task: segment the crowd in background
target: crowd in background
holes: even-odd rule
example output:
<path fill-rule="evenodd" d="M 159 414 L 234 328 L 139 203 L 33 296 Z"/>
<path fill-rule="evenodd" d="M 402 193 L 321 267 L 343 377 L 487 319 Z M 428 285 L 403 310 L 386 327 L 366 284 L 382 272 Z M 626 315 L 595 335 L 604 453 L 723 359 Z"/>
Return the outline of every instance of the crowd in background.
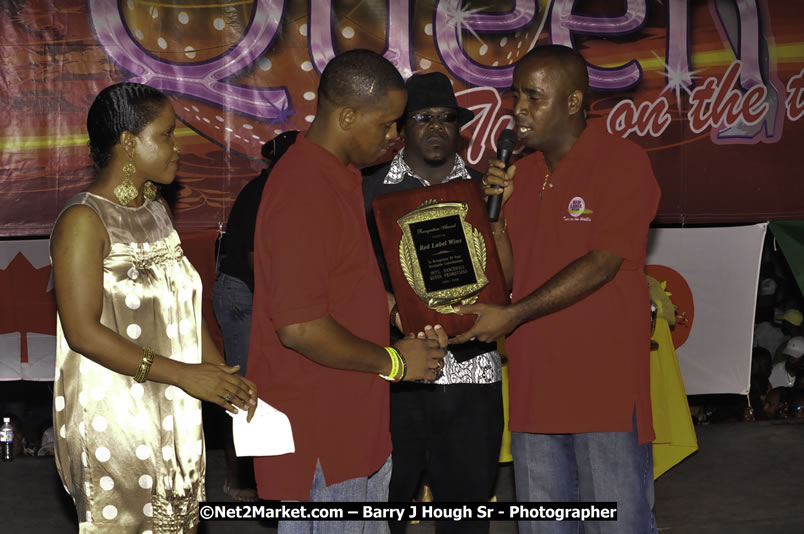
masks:
<path fill-rule="evenodd" d="M 696 424 L 777 419 L 791 419 L 804 417 L 804 325 L 804 298 L 787 261 L 769 231 L 765 244 L 758 285 L 751 365 L 750 391 L 748 397 L 740 395 L 702 395 L 690 396 L 691 413 Z"/>

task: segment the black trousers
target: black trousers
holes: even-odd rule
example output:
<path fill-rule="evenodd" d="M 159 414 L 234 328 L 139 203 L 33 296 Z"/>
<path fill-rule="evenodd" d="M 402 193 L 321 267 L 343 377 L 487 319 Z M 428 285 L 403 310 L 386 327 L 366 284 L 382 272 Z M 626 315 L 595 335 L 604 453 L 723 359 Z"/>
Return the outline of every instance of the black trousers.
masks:
<path fill-rule="evenodd" d="M 389 491 L 389 502 L 410 502 L 424 477 L 430 486 L 435 502 L 487 502 L 493 495 L 496 481 L 504 421 L 501 382 L 490 384 L 456 384 L 443 386 L 433 384 L 401 383 L 391 385 L 390 406 L 390 422 L 393 447 L 393 468 Z M 489 523 L 478 521 L 441 521 L 436 524 L 436 533 L 489 533 Z M 390 522 L 391 532 L 404 533 L 405 523 Z"/>

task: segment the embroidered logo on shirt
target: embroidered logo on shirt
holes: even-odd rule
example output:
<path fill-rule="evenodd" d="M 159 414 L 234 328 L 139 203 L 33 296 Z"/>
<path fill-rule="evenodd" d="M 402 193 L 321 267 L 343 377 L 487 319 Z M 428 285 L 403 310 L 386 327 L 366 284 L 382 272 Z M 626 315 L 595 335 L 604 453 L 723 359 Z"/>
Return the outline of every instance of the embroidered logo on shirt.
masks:
<path fill-rule="evenodd" d="M 591 217 L 585 216 L 586 215 L 590 215 L 594 212 L 590 209 L 586 209 L 586 205 L 584 200 L 582 197 L 576 196 L 571 199 L 568 206 L 568 212 L 570 217 L 563 216 L 564 221 L 578 221 L 591 222 Z"/>

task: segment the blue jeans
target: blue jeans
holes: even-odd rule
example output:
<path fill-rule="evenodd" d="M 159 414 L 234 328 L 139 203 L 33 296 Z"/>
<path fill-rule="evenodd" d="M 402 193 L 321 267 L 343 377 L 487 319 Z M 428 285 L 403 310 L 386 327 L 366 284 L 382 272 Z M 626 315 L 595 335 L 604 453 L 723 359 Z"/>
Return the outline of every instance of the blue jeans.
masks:
<path fill-rule="evenodd" d="M 607 432 L 572 434 L 548 434 L 512 433 L 512 449 L 517 500 L 521 502 L 590 501 L 617 501 L 617 521 L 519 521 L 519 534 L 543 533 L 548 534 L 644 534 L 657 532 L 655 519 L 652 512 L 654 497 L 652 454 L 651 443 L 638 445 L 636 426 L 631 432 Z"/>
<path fill-rule="evenodd" d="M 320 462 L 317 462 L 309 502 L 386 502 L 388 498 L 388 490 L 392 468 L 392 461 L 390 455 L 383 466 L 375 473 L 367 477 L 351 479 L 335 484 L 327 486 Z M 389 533 L 387 521 L 278 521 L 278 534 L 385 534 Z"/>
<path fill-rule="evenodd" d="M 240 365 L 239 375 L 245 376 L 249 346 L 253 296 L 251 291 L 245 283 L 234 277 L 220 273 L 213 287 L 212 300 L 214 313 L 220 327 L 223 336 L 225 357 L 227 364 L 231 366 Z"/>

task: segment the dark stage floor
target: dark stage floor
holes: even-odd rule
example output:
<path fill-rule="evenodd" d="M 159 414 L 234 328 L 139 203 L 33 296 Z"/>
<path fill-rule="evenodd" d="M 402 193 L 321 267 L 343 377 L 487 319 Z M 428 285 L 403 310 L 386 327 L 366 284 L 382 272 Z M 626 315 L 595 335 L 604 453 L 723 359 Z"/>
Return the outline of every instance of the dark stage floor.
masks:
<path fill-rule="evenodd" d="M 789 421 L 722 424 L 697 427 L 700 450 L 656 481 L 656 515 L 660 532 L 673 534 L 746 533 L 768 532 L 776 534 L 804 532 L 804 519 L 801 514 L 804 482 L 804 423 L 800 421 Z M 4 533 L 68 533 L 77 531 L 72 506 L 58 479 L 52 458 L 23 457 L 9 463 L 0 464 L 0 507 Z M 277 532 L 274 522 L 203 522 L 201 532 L 207 534 L 237 533 L 242 534 Z M 207 493 L 210 501 L 225 501 L 223 491 L 223 457 L 221 449 L 212 448 L 208 453 Z M 502 465 L 497 494 L 499 501 L 514 500 L 511 465 Z M 517 532 L 516 524 L 498 521 L 491 526 L 494 534 L 512 534 Z M 408 533 L 427 534 L 434 532 L 432 522 L 408 526 Z"/>

